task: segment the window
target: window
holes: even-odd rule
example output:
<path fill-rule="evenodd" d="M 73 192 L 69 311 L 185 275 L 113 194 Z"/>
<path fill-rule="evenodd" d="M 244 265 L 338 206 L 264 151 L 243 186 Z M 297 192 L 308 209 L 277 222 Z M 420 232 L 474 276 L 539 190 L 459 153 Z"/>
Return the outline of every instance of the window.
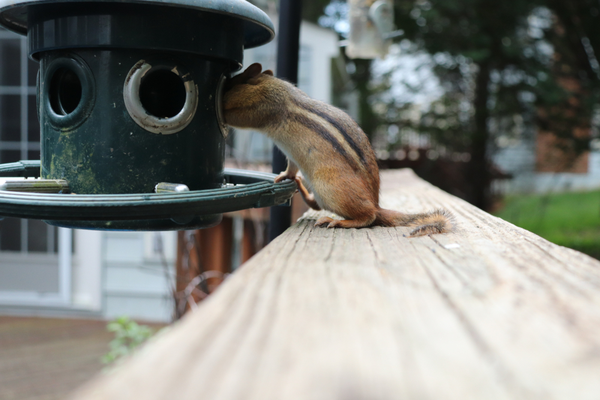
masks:
<path fill-rule="evenodd" d="M 0 163 L 6 163 L 29 159 L 40 159 L 40 131 L 36 108 L 36 78 L 38 70 L 38 64 L 28 58 L 27 38 L 0 28 Z M 41 221 L 7 218 L 0 221 L 0 251 L 33 252 L 39 252 L 56 253 L 58 248 L 57 241 L 57 228 L 48 226 Z"/>
<path fill-rule="evenodd" d="M 42 304 L 47 305 L 68 304 L 70 300 L 70 276 L 72 245 L 72 234 L 71 230 L 54 227 L 46 224 L 42 221 L 0 217 L 0 304 Z M 36 96 L 36 82 L 39 65 L 28 58 L 27 38 L 0 28 L 0 163 L 7 163 L 22 160 L 40 158 L 40 129 L 37 115 Z"/>
<path fill-rule="evenodd" d="M 45 253 L 58 253 L 58 245 L 57 241 L 58 235 L 58 231 L 56 227 L 49 226 L 42 221 L 36 220 L 29 220 L 13 218 L 6 218 L 0 221 L 0 251 L 28 252 Z"/>

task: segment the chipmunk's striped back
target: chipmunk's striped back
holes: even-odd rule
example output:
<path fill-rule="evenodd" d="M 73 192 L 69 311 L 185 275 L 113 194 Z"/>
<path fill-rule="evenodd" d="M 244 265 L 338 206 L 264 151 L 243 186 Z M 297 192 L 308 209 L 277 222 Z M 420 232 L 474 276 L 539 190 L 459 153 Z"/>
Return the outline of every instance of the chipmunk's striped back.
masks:
<path fill-rule="evenodd" d="M 284 82 L 290 86 L 289 90 L 294 92 L 295 96 L 290 96 L 291 109 L 289 117 L 317 134 L 323 139 L 328 142 L 332 149 L 342 156 L 353 171 L 369 181 L 370 190 L 375 191 L 378 200 L 379 186 L 379 176 L 376 158 L 369 141 L 367 137 L 355 121 L 343 111 L 328 104 L 312 99 L 291 84 Z"/>
<path fill-rule="evenodd" d="M 295 179 L 306 203 L 312 208 L 330 210 L 346 219 L 334 220 L 328 217 L 321 217 L 315 225 L 325 225 L 329 227 L 358 228 L 375 225 L 384 226 L 414 226 L 411 236 L 417 236 L 447 232 L 452 229 L 450 213 L 443 210 L 419 214 L 407 214 L 379 208 L 379 172 L 375 155 L 367 137 L 357 124 L 344 112 L 328 104 L 312 99 L 291 84 L 274 77 L 271 71 L 261 72 L 261 64 L 253 64 L 241 74 L 231 79 L 227 84 L 227 90 L 224 96 L 224 116 L 227 123 L 236 127 L 257 129 L 267 134 L 288 157 L 288 168 L 274 180 Z M 314 190 L 311 195 L 297 174 L 299 168 Z"/>

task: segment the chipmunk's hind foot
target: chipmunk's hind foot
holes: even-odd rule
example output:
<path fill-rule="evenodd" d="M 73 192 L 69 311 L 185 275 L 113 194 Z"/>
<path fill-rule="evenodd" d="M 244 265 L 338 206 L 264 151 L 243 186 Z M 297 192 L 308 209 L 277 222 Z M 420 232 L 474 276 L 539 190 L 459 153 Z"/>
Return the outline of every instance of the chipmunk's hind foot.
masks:
<path fill-rule="evenodd" d="M 327 226 L 333 221 L 335 221 L 332 218 L 328 217 L 321 217 L 315 222 L 314 226 L 317 227 L 323 226 Z"/>
<path fill-rule="evenodd" d="M 451 231 L 453 227 L 453 216 L 447 210 L 439 209 L 429 213 L 415 214 L 408 225 L 417 227 L 410 232 L 409 237 L 426 236 L 424 235 L 447 233 Z"/>
<path fill-rule="evenodd" d="M 359 219 L 345 220 L 335 220 L 329 217 L 320 217 L 315 224 L 315 226 L 325 226 L 328 228 L 359 228 L 371 226 L 374 218 L 358 220 Z"/>

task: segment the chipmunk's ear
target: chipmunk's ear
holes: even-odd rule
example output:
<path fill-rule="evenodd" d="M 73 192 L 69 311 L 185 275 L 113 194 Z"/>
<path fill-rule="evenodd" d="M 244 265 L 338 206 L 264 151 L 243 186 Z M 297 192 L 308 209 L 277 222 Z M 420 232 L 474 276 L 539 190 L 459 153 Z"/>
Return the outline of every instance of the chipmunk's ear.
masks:
<path fill-rule="evenodd" d="M 273 76 L 274 75 L 272 70 L 266 70 L 262 73 L 264 74 Z"/>
<path fill-rule="evenodd" d="M 248 67 L 245 71 L 237 75 L 230 77 L 226 82 L 224 88 L 225 93 L 234 87 L 234 86 L 244 84 L 256 84 L 252 79 L 260 75 L 262 68 L 261 64 L 255 63 Z"/>
<path fill-rule="evenodd" d="M 260 74 L 262 69 L 262 65 L 259 63 L 255 63 L 251 65 L 243 72 L 243 74 L 245 79 L 250 79 L 255 77 Z"/>

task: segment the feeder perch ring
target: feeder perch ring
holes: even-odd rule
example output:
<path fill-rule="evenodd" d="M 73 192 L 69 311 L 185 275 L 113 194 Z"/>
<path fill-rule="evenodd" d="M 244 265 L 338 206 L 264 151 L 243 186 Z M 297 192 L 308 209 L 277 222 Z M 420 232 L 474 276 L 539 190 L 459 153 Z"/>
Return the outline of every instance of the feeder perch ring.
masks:
<path fill-rule="evenodd" d="M 221 218 L 218 214 L 250 208 L 259 208 L 283 204 L 289 201 L 297 189 L 296 183 L 290 180 L 274 183 L 275 174 L 226 168 L 224 172 L 226 184 L 223 188 L 172 193 L 103 194 L 94 195 L 86 194 L 79 195 L 14 192 L 0 190 L 0 216 L 39 219 L 54 225 L 94 229 L 124 229 L 120 226 L 131 227 L 131 220 L 142 220 L 140 226 L 128 229 L 145 230 L 169 230 L 192 229 L 198 218 L 218 216 L 213 225 L 219 222 Z M 0 176 L 39 178 L 40 161 L 22 161 L 16 163 L 0 164 Z"/>

